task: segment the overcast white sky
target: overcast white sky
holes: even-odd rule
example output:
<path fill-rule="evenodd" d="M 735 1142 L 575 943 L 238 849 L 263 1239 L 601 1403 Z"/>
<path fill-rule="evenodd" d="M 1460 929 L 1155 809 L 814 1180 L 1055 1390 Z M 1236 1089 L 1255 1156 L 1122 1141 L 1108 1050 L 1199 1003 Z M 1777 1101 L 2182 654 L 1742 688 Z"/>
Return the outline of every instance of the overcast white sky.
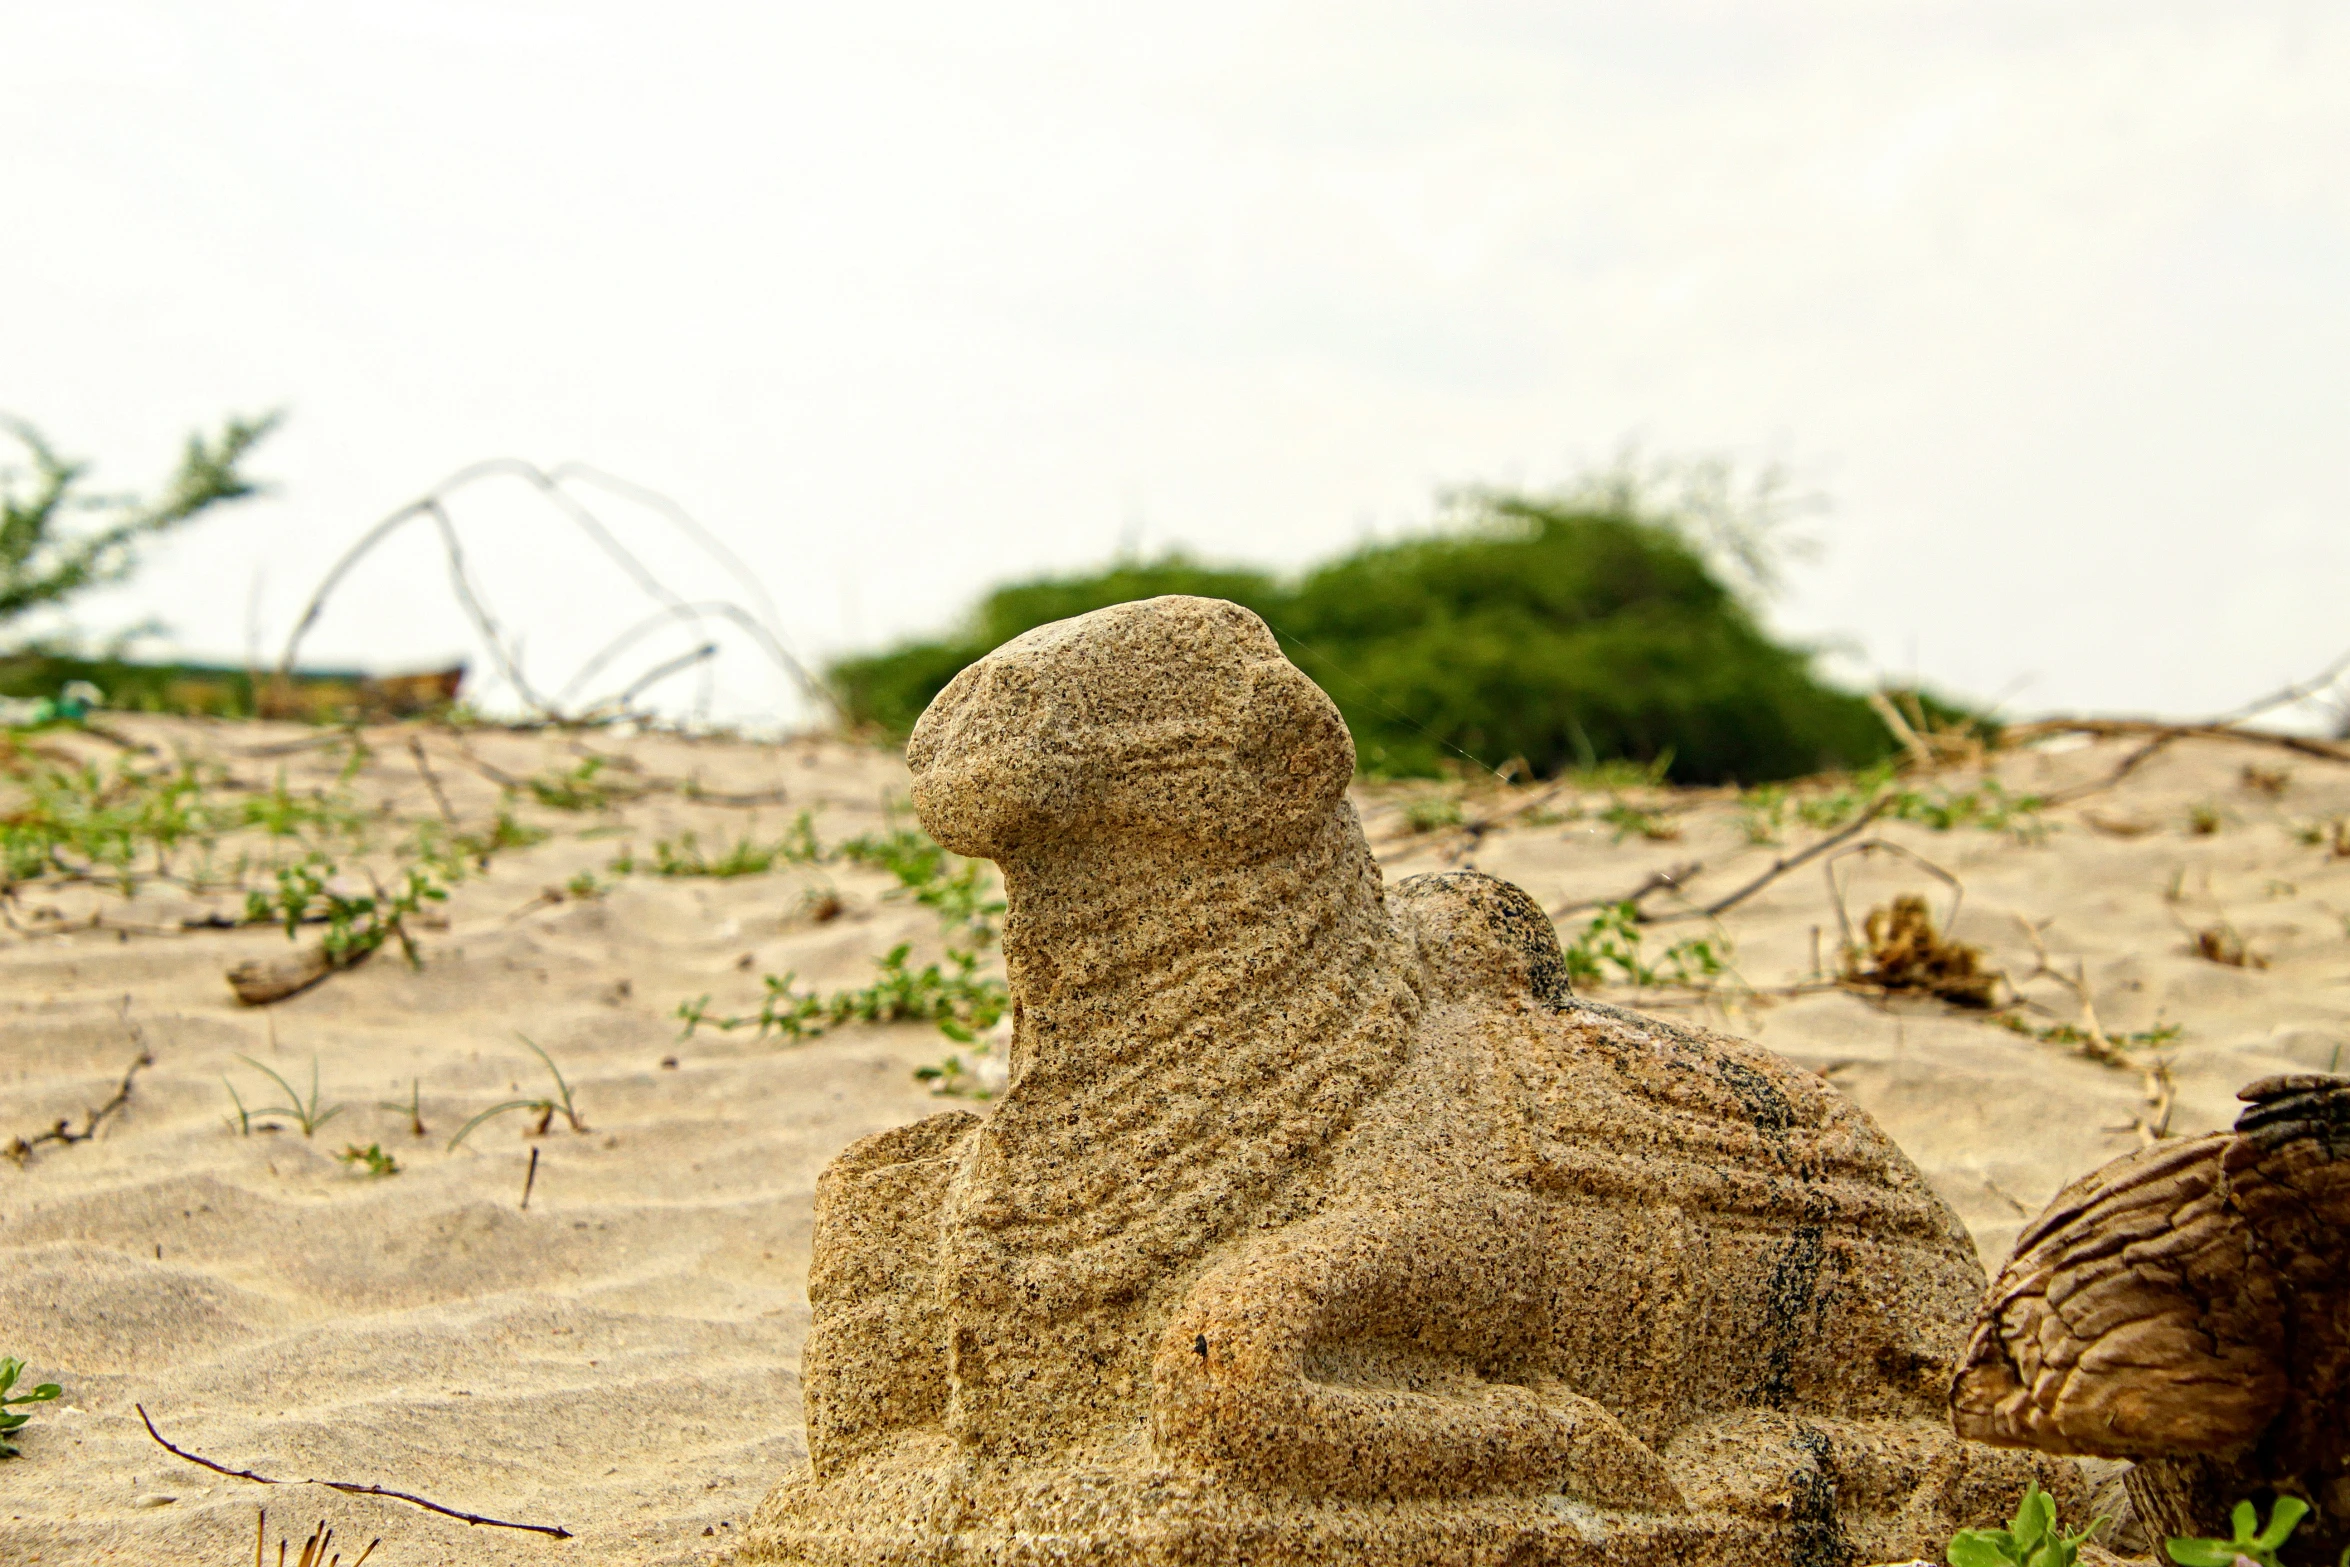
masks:
<path fill-rule="evenodd" d="M 185 430 L 230 410 L 290 410 L 257 464 L 278 492 L 185 535 L 82 618 L 100 629 L 159 615 L 183 650 L 232 657 L 275 645 L 334 555 L 368 524 L 472 458 L 582 459 L 673 495 L 757 568 L 811 657 L 943 624 L 994 580 L 1101 561 L 1123 544 L 1290 565 L 1427 522 L 1445 485 L 1557 482 L 1621 446 L 1782 462 L 1833 503 L 1776 619 L 1793 633 L 1848 642 L 1853 673 L 1907 674 L 2024 710 L 2223 708 L 2328 660 L 2350 629 L 2350 9 L 2331 4 L 1757 2 L 933 5 L 0 2 L 0 163 L 12 213 L 0 263 L 0 407 L 31 418 L 115 485 L 153 484 Z M 485 489 L 455 509 L 488 594 L 548 687 L 645 606 L 597 554 L 541 507 Z M 309 649 L 317 657 L 412 666 L 470 643 L 422 532 L 355 577 Z M 750 658 L 729 658 L 719 711 L 785 714 L 788 691 Z M 723 585 L 689 550 L 649 546 L 688 595 Z"/>

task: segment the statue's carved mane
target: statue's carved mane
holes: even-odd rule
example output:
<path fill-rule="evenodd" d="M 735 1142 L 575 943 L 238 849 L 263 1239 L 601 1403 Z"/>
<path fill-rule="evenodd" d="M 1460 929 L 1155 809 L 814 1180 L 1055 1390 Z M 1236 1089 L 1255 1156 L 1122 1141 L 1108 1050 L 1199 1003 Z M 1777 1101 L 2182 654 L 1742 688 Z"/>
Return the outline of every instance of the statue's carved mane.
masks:
<path fill-rule="evenodd" d="M 1121 1297 L 1205 1249 L 1329 1146 L 1397 1068 L 1419 1009 L 1379 899 L 1379 877 L 1351 805 L 1341 799 L 1324 828 L 1295 850 L 1237 866 L 1107 882 L 1079 905 L 1042 899 L 1052 916 L 1015 901 L 1004 937 L 1018 992 L 1039 999 L 1016 1019 L 1012 1088 L 973 1147 L 957 1214 L 965 1244 L 958 1272 L 980 1289 L 990 1282 L 1054 1304 Z M 1218 945 L 1200 943 L 1203 927 L 1229 933 Z M 1199 917 L 1209 907 L 1228 913 L 1212 923 Z"/>

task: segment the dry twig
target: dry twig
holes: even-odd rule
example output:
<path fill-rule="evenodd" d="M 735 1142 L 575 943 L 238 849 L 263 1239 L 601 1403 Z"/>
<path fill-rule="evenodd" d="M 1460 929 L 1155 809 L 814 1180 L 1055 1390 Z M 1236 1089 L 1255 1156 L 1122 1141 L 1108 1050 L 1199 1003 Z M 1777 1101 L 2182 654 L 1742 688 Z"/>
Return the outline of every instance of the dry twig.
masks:
<path fill-rule="evenodd" d="M 121 1111 L 130 1098 L 138 1072 L 155 1062 L 141 1028 L 130 1015 L 130 998 L 125 996 L 120 1006 L 121 1017 L 140 1051 L 126 1069 L 113 1095 L 99 1107 L 86 1111 L 82 1130 L 73 1131 L 68 1118 L 60 1117 L 51 1128 L 31 1138 L 15 1137 L 0 1152 L 22 1168 L 37 1146 L 51 1142 L 64 1146 L 92 1140 L 107 1118 Z"/>
<path fill-rule="evenodd" d="M 2276 747 L 2298 754 L 2334 761 L 2350 761 L 2350 744 L 2264 730 L 2249 729 L 2231 722 L 2167 723 L 2150 720 L 2075 717 L 2047 719 L 2009 727 L 2002 733 L 2002 745 L 2017 745 L 2058 735 L 2081 734 L 2099 738 L 2142 736 L 2168 741 L 2189 738 L 2219 739 Z"/>
<path fill-rule="evenodd" d="M 321 1485 L 347 1494 L 375 1496 L 401 1501 L 473 1525 L 534 1532 L 560 1539 L 574 1538 L 569 1531 L 557 1526 L 513 1522 L 456 1510 L 414 1495 L 379 1486 L 318 1479 L 294 1482 L 262 1476 L 249 1470 L 234 1469 L 180 1448 L 162 1436 L 141 1404 L 133 1404 L 150 1436 L 161 1446 L 182 1459 L 219 1474 L 266 1485 L 301 1483 Z"/>

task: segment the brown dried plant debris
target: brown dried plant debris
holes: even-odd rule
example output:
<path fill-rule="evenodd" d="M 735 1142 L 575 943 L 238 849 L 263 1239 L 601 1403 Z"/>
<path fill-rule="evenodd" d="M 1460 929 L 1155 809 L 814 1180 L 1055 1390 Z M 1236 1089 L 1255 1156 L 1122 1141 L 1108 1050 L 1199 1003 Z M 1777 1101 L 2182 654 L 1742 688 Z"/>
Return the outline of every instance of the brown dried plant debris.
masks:
<path fill-rule="evenodd" d="M 2224 921 L 2194 932 L 2194 952 L 2206 960 L 2223 966 L 2252 969 L 2265 969 L 2270 965 L 2267 957 L 2252 950 L 2234 927 Z"/>
<path fill-rule="evenodd" d="M 2279 767 L 2264 767 L 2248 763 L 2241 769 L 2240 780 L 2244 789 L 2273 798 L 2281 797 L 2291 784 L 2292 774 L 2290 769 Z"/>
<path fill-rule="evenodd" d="M 1863 923 L 1863 941 L 1846 949 L 1843 980 L 1888 992 L 1928 995 L 1954 1005 L 1989 1009 L 2005 975 L 1985 963 L 1983 950 L 1936 931 L 1925 897 L 1913 894 L 1897 896 L 1891 905 L 1872 909 Z"/>

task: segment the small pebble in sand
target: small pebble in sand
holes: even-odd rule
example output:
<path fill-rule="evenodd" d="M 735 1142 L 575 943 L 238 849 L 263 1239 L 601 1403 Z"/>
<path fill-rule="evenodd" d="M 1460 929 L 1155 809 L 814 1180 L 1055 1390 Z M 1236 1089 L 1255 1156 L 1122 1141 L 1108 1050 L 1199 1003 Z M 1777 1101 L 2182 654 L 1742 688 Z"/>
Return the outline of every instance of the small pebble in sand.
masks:
<path fill-rule="evenodd" d="M 179 1499 L 171 1494 L 150 1492 L 138 1495 L 131 1504 L 138 1509 L 154 1508 L 171 1505 Z"/>

